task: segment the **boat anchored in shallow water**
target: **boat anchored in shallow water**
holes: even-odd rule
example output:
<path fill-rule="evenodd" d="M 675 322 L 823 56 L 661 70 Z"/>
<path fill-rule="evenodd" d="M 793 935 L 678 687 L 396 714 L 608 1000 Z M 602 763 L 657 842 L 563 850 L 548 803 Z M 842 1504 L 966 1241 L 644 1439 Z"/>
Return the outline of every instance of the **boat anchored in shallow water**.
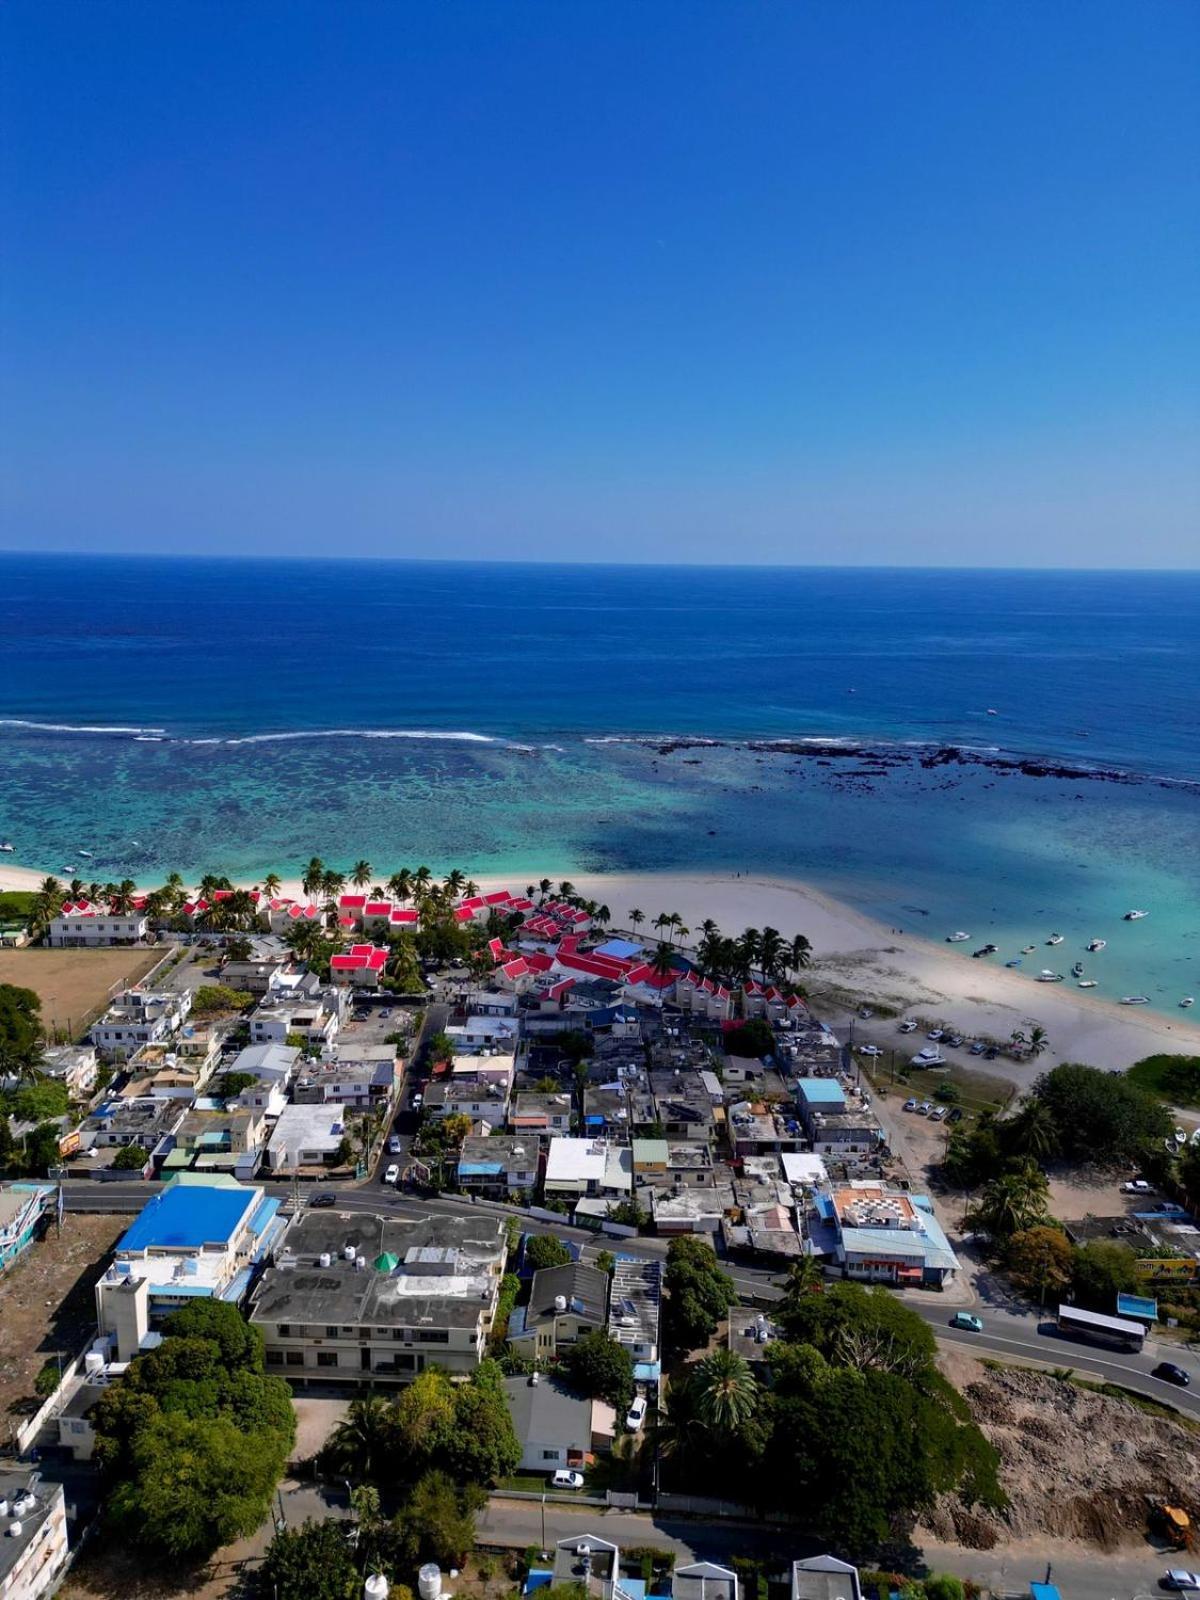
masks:
<path fill-rule="evenodd" d="M 1022 955 L 1027 955 L 1033 953 L 1037 947 L 1033 944 L 1022 948 Z"/>
<path fill-rule="evenodd" d="M 1180 1008 L 1190 1008 L 1194 1003 L 1194 997 L 1189 996 L 1181 999 L 1179 1003 Z"/>
<path fill-rule="evenodd" d="M 957 931 L 946 937 L 946 942 L 955 943 L 968 941 L 970 937 L 969 932 Z"/>
<path fill-rule="evenodd" d="M 7 853 L 14 853 L 15 847 L 11 842 L 6 841 L 4 842 L 0 842 L 0 852 Z"/>
<path fill-rule="evenodd" d="M 1036 981 L 1044 983 L 1056 983 L 1064 981 L 1064 976 L 1060 973 L 1056 973 L 1048 969 L 1043 969 L 1037 976 Z"/>
<path fill-rule="evenodd" d="M 1127 911 L 1124 915 L 1124 920 L 1129 921 L 1140 920 L 1146 918 L 1149 914 L 1146 910 L 1136 909 Z"/>
<path fill-rule="evenodd" d="M 1082 962 L 1076 962 L 1071 969 L 1074 977 L 1081 978 L 1084 974 L 1084 968 Z"/>
<path fill-rule="evenodd" d="M 1022 959 L 1019 957 L 1008 961 L 1004 964 L 1008 968 L 1019 968 L 1022 964 Z"/>
<path fill-rule="evenodd" d="M 1089 989 L 1097 986 L 1096 980 L 1082 979 L 1078 981 L 1077 987 L 1081 989 Z"/>
<path fill-rule="evenodd" d="M 1097 952 L 1106 948 L 1107 940 L 1100 938 L 1090 940 L 1086 948 L 1090 952 Z"/>
<path fill-rule="evenodd" d="M 1052 946 L 1058 946 L 1064 942 L 1064 936 L 1059 933 L 1054 933 L 1046 941 L 1047 945 Z"/>
<path fill-rule="evenodd" d="M 1142 1005 L 1151 1003 L 1149 997 L 1143 995 L 1123 996 L 1119 1002 L 1123 1005 Z"/>

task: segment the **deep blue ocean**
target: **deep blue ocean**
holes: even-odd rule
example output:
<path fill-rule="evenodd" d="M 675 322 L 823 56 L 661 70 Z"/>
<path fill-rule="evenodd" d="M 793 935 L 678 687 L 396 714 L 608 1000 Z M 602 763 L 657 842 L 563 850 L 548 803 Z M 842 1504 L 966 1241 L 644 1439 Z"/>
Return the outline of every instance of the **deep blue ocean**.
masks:
<path fill-rule="evenodd" d="M 284 562 L 0 555 L 0 837 L 15 844 L 12 862 L 89 879 L 222 869 L 240 877 L 296 869 L 314 852 L 342 866 L 365 854 L 382 876 L 404 864 L 532 876 L 611 870 L 758 869 L 801 877 L 885 919 L 938 936 L 959 925 L 999 943 L 1031 941 L 1050 921 L 1071 939 L 1110 936 L 1105 993 L 1144 991 L 1165 1007 L 1200 987 L 1200 573 L 1166 574 L 801 569 L 600 568 L 422 563 Z M 1070 775 L 1031 775 L 1005 763 L 1027 757 Z M 946 745 L 967 750 L 969 762 L 922 764 Z M 801 745 L 815 739 L 854 745 L 853 757 Z M 1119 917 L 1136 904 L 1152 915 L 1132 928 Z M 747 741 L 797 741 L 786 751 L 747 748 Z M 673 740 L 720 741 L 671 750 Z"/>

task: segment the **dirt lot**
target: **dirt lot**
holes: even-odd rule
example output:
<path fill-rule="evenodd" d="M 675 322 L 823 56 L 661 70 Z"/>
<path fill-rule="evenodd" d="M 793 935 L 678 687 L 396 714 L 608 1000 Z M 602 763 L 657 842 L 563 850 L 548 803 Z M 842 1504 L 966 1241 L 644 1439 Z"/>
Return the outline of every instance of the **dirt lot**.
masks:
<path fill-rule="evenodd" d="M 1041 1535 L 1086 1541 L 1109 1550 L 1147 1529 L 1146 1494 L 1160 1495 L 1188 1510 L 1194 1519 L 1200 1512 L 1200 1430 L 1134 1403 L 1032 1370 L 990 1367 L 958 1352 L 947 1352 L 939 1363 L 965 1395 L 977 1423 L 1002 1456 L 1000 1478 L 1011 1505 L 1003 1515 L 963 1507 L 955 1497 L 944 1497 L 926 1524 L 935 1538 L 986 1550 L 1009 1540 Z"/>
<path fill-rule="evenodd" d="M 161 959 L 164 949 L 130 947 L 92 950 L 25 949 L 0 951 L 0 981 L 32 989 L 39 994 L 44 1022 L 52 1029 L 62 1029 L 74 1036 L 81 1032 L 86 1018 L 105 1002 L 113 985 L 135 982 Z"/>
<path fill-rule="evenodd" d="M 6 1437 L 9 1426 L 38 1408 L 32 1383 L 43 1364 L 60 1352 L 65 1360 L 77 1353 L 96 1326 L 93 1287 L 117 1238 L 127 1229 L 130 1219 L 107 1214 L 66 1214 L 60 1239 L 52 1221 L 45 1237 L 34 1244 L 0 1280 L 0 1430 Z"/>

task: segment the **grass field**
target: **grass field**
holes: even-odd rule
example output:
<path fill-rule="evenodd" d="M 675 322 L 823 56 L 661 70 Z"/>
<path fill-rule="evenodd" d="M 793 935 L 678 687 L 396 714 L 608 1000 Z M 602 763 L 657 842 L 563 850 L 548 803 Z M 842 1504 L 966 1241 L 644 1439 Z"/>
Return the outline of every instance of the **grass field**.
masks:
<path fill-rule="evenodd" d="M 1200 1057 L 1168 1054 L 1160 1054 L 1145 1058 L 1129 1069 L 1127 1076 L 1131 1082 L 1175 1106 L 1200 1109 Z"/>
<path fill-rule="evenodd" d="M 37 896 L 29 891 L 0 891 L 0 923 L 11 921 L 23 921 L 31 916 Z"/>
<path fill-rule="evenodd" d="M 135 982 L 161 960 L 163 950 L 133 947 L 93 950 L 20 949 L 0 951 L 0 981 L 34 990 L 40 998 L 43 1021 L 49 1031 L 77 1035 L 96 1009 L 104 1004 L 113 985 Z"/>
<path fill-rule="evenodd" d="M 889 1074 L 878 1062 L 864 1068 L 878 1089 L 891 1098 L 934 1100 L 938 1087 L 951 1083 L 958 1092 L 958 1098 L 953 1103 L 961 1107 L 966 1118 L 974 1118 L 984 1111 L 1002 1111 L 1014 1095 L 1014 1086 L 1009 1080 L 974 1068 L 963 1063 L 953 1062 L 948 1068 L 929 1070 L 908 1068 L 892 1082 Z"/>

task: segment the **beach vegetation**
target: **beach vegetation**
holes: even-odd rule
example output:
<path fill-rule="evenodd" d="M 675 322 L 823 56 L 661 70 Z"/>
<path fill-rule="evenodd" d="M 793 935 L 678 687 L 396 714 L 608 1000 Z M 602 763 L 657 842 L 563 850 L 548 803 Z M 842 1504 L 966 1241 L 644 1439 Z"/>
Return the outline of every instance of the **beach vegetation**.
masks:
<path fill-rule="evenodd" d="M 1034 1161 L 1026 1159 L 986 1184 L 975 1202 L 964 1215 L 963 1223 L 967 1230 L 987 1235 L 997 1246 L 1006 1246 L 1015 1234 L 1044 1224 L 1048 1217 L 1048 1179 Z"/>
<path fill-rule="evenodd" d="M 1130 1068 L 1126 1076 L 1131 1083 L 1174 1106 L 1200 1108 L 1200 1056 L 1157 1054 L 1143 1059 Z"/>
<path fill-rule="evenodd" d="M 1104 1165 L 1136 1163 L 1147 1148 L 1160 1142 L 1172 1131 L 1172 1121 L 1166 1109 L 1154 1096 L 1124 1076 L 1073 1063 L 1062 1063 L 1037 1080 L 1033 1095 L 1048 1107 L 1063 1155 L 1069 1159 Z"/>

